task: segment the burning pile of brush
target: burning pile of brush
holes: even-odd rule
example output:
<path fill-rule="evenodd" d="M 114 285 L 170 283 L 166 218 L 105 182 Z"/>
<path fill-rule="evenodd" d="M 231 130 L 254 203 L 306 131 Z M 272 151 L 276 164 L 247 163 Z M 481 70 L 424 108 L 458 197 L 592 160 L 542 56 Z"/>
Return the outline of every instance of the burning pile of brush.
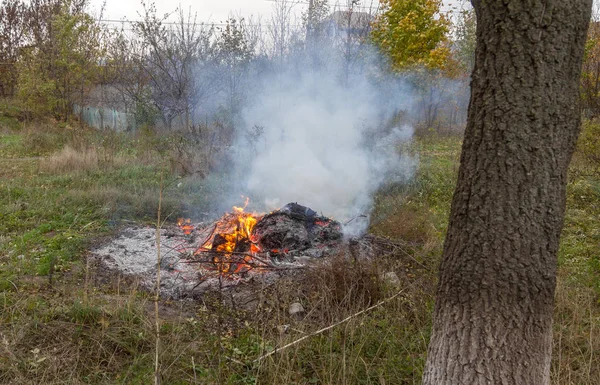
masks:
<path fill-rule="evenodd" d="M 178 225 L 185 235 L 191 238 L 189 243 L 199 246 L 178 250 L 190 262 L 198 263 L 222 276 L 242 275 L 251 271 L 261 271 L 273 269 L 281 262 L 292 262 L 299 258 L 306 257 L 318 258 L 326 256 L 339 246 L 342 236 L 341 226 L 339 222 L 318 214 L 309 208 L 295 203 L 290 203 L 280 209 L 264 215 L 245 212 L 249 201 L 247 197 L 243 207 L 233 207 L 233 211 L 225 214 L 216 222 L 208 226 L 194 226 L 190 220 L 180 219 Z"/>

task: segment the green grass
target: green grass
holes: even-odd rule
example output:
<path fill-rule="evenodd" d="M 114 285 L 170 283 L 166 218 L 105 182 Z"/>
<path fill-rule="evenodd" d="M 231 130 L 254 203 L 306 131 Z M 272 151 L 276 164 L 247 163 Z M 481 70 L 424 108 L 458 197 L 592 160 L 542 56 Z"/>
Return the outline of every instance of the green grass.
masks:
<path fill-rule="evenodd" d="M 156 191 L 159 178 L 157 170 L 151 168 L 127 170 L 120 170 L 101 175 L 45 175 L 37 172 L 36 164 L 40 161 L 17 162 L 20 169 L 19 174 L 3 180 L 0 186 L 0 231 L 5 239 L 0 245 L 0 251 L 26 271 L 43 275 L 48 274 L 51 260 L 67 269 L 69 263 L 77 261 L 91 239 L 108 230 L 108 221 L 114 218 L 149 218 L 154 214 L 157 198 L 152 199 L 146 196 L 141 201 L 139 191 Z M 102 193 L 112 188 L 119 192 L 111 195 Z M 10 161 L 4 164 L 15 164 Z"/>
<path fill-rule="evenodd" d="M 172 218 L 189 215 L 192 209 L 208 209 L 209 199 L 222 193 L 222 181 L 211 177 L 206 182 L 195 178 L 182 178 L 171 174 L 160 154 L 151 152 L 142 139 L 122 135 L 106 134 L 104 138 L 98 133 L 88 131 L 74 132 L 70 128 L 59 129 L 55 127 L 48 131 L 31 128 L 18 133 L 0 133 L 0 222 L 0 263 L 9 264 L 15 268 L 3 269 L 0 276 L 12 276 L 16 270 L 19 274 L 48 275 L 51 270 L 68 271 L 72 263 L 80 263 L 83 252 L 93 240 L 107 233 L 122 221 L 133 221 L 144 222 L 153 221 L 156 215 L 162 174 L 165 187 L 164 212 Z M 46 165 L 53 160 L 47 155 L 59 152 L 68 143 L 75 143 L 81 146 L 111 146 L 103 151 L 103 159 L 99 159 L 97 167 L 66 172 L 55 172 Z M 119 165 L 110 160 L 119 157 Z M 141 158 L 151 157 L 152 163 Z"/>
<path fill-rule="evenodd" d="M 19 119 L 21 115 L 21 111 L 19 107 L 12 100 L 0 98 L 0 131 L 8 130 L 11 131 L 15 131 L 19 130 L 23 126 Z"/>
<path fill-rule="evenodd" d="M 22 135 L 14 134 L 5 134 L 0 137 L 0 156 L 4 159 L 18 156 L 23 153 L 22 146 Z"/>
<path fill-rule="evenodd" d="M 211 176 L 205 179 L 175 174 L 170 167 L 173 137 L 163 138 L 149 134 L 131 135 L 97 132 L 65 125 L 59 127 L 42 123 L 38 126 L 13 127 L 4 124 L 0 132 L 0 308 L 0 383 L 58 382 L 99 384 L 104 383 L 145 384 L 153 380 L 153 327 L 147 307 L 147 293 L 139 293 L 129 283 L 117 288 L 89 283 L 96 280 L 85 259 L 86 252 L 98 239 L 110 235 L 123 223 L 149 223 L 155 221 L 161 180 L 164 186 L 163 215 L 173 219 L 209 209 L 210 199 L 223 195 L 228 178 Z M 167 346 L 172 346 L 172 350 L 165 349 L 167 356 L 179 357 L 179 348 L 199 355 L 196 377 L 215 372 L 210 365 L 202 372 L 202 350 L 215 351 L 215 337 L 205 338 L 200 350 L 198 342 L 209 326 L 214 329 L 214 317 L 208 313 L 205 322 L 187 322 L 183 316 L 164 322 L 162 328 Z M 64 172 L 54 165 L 67 144 L 76 153 L 95 148 L 94 157 L 90 164 L 72 163 Z M 180 370 L 190 370 L 188 360 L 182 365 L 175 359 L 164 372 L 168 383 L 189 383 L 190 376 L 181 376 Z M 194 315 L 195 305 L 186 310 L 186 315 Z M 181 344 L 194 345 L 187 348 Z"/>
<path fill-rule="evenodd" d="M 205 211 L 228 190 L 228 177 L 213 174 L 204 179 L 176 175 L 170 167 L 171 146 L 179 139 L 102 133 L 68 127 L 25 127 L 11 123 L 0 130 L 0 360 L 0 383 L 20 384 L 31 383 L 145 384 L 154 382 L 154 322 L 149 294 L 138 290 L 133 282 L 107 279 L 85 261 L 86 252 L 96 241 L 112 234 L 122 223 L 150 223 L 155 219 L 161 175 L 166 182 L 164 212 L 170 219 Z M 263 298 L 257 308 L 235 309 L 223 305 L 217 294 L 204 296 L 203 301 L 161 302 L 161 378 L 165 384 L 414 384 L 420 381 L 429 337 L 437 267 L 446 229 L 460 153 L 460 137 L 419 137 L 406 149 L 419 158 L 418 170 L 409 185 L 388 185 L 377 194 L 371 233 L 401 242 L 403 248 L 368 264 L 330 261 L 303 280 L 283 279 L 262 291 Z M 600 180 L 594 172 L 593 156 L 575 157 L 568 189 L 568 205 L 560 253 L 552 379 L 555 384 L 600 384 L 599 359 L 593 348 L 600 346 L 600 253 Z M 249 363 L 260 355 L 354 314 L 398 290 L 378 277 L 384 271 L 395 271 L 408 286 L 405 294 L 383 306 L 328 331 L 308 339 L 259 363 Z M 52 156 L 60 153 L 66 144 L 78 152 L 91 147 L 98 150 L 92 164 L 60 169 L 52 165 Z M 287 306 L 300 300 L 308 314 L 302 321 L 290 317 Z M 277 326 L 290 325 L 288 332 L 280 335 Z"/>
<path fill-rule="evenodd" d="M 600 179 L 597 146 L 600 140 L 597 136 L 599 124 L 586 122 L 580 144 L 571 167 L 569 183 L 567 187 L 567 208 L 558 259 L 559 266 L 555 318 L 555 342 L 552 371 L 552 379 L 554 384 L 600 384 L 600 360 L 592 348 L 600 345 L 600 243 Z M 419 154 L 420 162 L 416 177 L 410 184 L 382 191 L 377 197 L 374 223 L 370 231 L 382 236 L 412 240 L 423 245 L 416 256 L 434 265 L 441 254 L 441 248 L 446 229 L 452 195 L 457 174 L 461 143 L 458 137 L 425 137 L 417 140 L 413 150 Z M 424 293 L 432 300 L 433 293 Z"/>

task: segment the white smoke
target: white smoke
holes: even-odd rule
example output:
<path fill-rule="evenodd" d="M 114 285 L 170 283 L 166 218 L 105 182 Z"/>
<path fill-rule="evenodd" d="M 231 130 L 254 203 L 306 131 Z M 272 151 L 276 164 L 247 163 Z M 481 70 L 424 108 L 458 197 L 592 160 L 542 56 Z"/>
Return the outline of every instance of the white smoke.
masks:
<path fill-rule="evenodd" d="M 247 132 L 257 125 L 265 129 L 259 139 L 251 146 L 241 138 L 238 145 L 251 150 L 239 165 L 247 176 L 247 192 L 254 197 L 261 197 L 267 210 L 275 209 L 289 202 L 296 202 L 347 224 L 344 230 L 349 235 L 358 235 L 366 230 L 375 192 L 384 183 L 405 181 L 412 176 L 416 161 L 398 152 L 398 144 L 411 139 L 413 131 L 409 125 L 394 127 L 389 122 L 400 111 L 410 109 L 411 99 L 404 84 L 394 77 L 378 78 L 365 74 L 354 74 L 350 77 L 340 77 L 338 72 L 329 68 L 317 71 L 303 71 L 285 70 L 262 79 L 262 85 L 243 114 Z"/>

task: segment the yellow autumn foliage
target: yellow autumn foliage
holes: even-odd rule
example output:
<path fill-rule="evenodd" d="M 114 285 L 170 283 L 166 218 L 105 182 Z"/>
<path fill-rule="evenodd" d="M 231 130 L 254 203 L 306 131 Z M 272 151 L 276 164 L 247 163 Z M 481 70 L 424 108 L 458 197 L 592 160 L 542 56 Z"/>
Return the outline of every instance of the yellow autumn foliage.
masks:
<path fill-rule="evenodd" d="M 397 71 L 418 67 L 450 71 L 452 61 L 448 39 L 450 21 L 440 12 L 441 0 L 381 0 L 382 12 L 375 20 L 371 36 L 375 44 L 379 47 L 380 51 L 388 57 L 392 68 Z"/>

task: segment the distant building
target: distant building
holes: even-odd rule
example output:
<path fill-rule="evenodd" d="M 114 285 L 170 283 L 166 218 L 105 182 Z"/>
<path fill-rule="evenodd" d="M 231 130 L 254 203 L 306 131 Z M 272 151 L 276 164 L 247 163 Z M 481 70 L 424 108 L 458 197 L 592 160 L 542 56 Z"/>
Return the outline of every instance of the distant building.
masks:
<path fill-rule="evenodd" d="M 343 38 L 351 36 L 352 37 L 360 37 L 367 36 L 370 31 L 374 16 L 366 12 L 359 12 L 348 10 L 340 10 L 332 13 L 324 22 L 327 26 L 327 29 L 331 35 Z"/>

